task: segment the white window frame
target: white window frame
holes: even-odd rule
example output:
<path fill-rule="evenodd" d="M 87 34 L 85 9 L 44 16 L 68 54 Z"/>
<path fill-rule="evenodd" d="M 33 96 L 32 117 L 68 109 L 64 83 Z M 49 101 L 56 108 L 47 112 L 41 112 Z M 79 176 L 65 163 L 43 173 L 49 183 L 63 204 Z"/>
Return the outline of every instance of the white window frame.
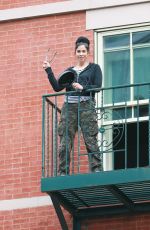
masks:
<path fill-rule="evenodd" d="M 100 30 L 95 30 L 94 37 L 95 44 L 94 49 L 95 47 L 94 54 L 94 61 L 100 65 L 102 70 L 102 73 L 104 73 L 104 61 L 103 42 L 103 37 L 105 36 L 123 34 L 129 33 L 131 34 L 135 32 L 139 32 L 143 31 L 150 30 L 150 22 L 149 24 L 137 25 L 128 26 L 113 28 L 108 28 Z M 103 159 L 104 170 L 112 170 L 113 168 L 113 158 L 112 154 L 104 154 Z M 131 63 L 130 71 L 131 83 L 133 83 L 133 48 L 132 50 L 130 46 L 130 65 Z M 134 117 L 126 119 L 127 124 L 128 123 L 133 122 L 139 121 L 144 121 L 149 120 L 149 116 L 144 116 L 146 117 L 134 118 Z M 132 100 L 132 101 L 127 102 L 126 106 L 132 107 L 137 105 L 137 101 Z M 101 121 L 101 125 L 105 126 L 106 125 L 110 125 L 118 121 L 112 120 L 114 121 L 106 121 L 108 122 Z M 146 105 L 149 103 L 150 103 L 149 99 L 144 99 L 146 100 L 140 100 L 139 103 L 141 105 Z M 123 103 L 115 103 L 115 106 L 119 106 L 123 105 Z M 101 101 L 101 93 L 99 93 L 98 103 L 99 102 Z M 104 87 L 104 83 L 102 83 L 102 87 Z M 109 106 L 113 106 L 111 105 L 106 105 L 106 107 Z M 101 139 L 101 136 L 99 136 L 99 139 Z M 133 95 L 130 97 L 133 98 Z M 130 41 L 130 45 L 131 47 L 131 43 Z M 124 122 L 123 118 L 122 121 Z M 110 136 L 112 135 L 107 134 Z"/>

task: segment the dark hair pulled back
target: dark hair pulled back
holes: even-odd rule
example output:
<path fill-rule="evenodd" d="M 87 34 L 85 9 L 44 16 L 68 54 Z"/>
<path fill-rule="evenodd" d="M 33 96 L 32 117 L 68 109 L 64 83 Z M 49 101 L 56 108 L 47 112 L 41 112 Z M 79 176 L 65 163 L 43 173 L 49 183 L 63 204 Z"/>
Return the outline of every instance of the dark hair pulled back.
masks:
<path fill-rule="evenodd" d="M 84 45 L 86 48 L 88 52 L 89 50 L 90 42 L 88 38 L 83 36 L 79 36 L 81 37 L 78 37 L 75 43 L 75 51 L 80 45 Z"/>

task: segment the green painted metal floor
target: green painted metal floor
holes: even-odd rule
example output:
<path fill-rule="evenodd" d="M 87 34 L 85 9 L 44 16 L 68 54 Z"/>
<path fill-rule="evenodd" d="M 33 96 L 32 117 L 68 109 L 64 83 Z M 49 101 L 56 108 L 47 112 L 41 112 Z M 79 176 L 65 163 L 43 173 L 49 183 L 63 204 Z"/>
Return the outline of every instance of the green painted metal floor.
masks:
<path fill-rule="evenodd" d="M 139 212 L 150 211 L 150 168 L 136 168 L 134 169 L 120 170 L 104 172 L 94 174 L 87 174 L 58 177 L 48 178 L 42 178 L 41 182 L 41 186 L 42 192 L 46 192 L 50 195 L 53 194 L 64 208 L 68 210 L 71 214 L 79 218 L 83 218 L 87 217 L 104 215 L 111 214 L 118 214 L 132 212 Z"/>

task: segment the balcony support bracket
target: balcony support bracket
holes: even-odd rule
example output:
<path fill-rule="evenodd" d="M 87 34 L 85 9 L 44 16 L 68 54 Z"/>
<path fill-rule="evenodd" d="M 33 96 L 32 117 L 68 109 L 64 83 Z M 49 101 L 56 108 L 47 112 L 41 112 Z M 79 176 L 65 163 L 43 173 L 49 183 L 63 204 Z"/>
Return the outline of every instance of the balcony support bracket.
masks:
<path fill-rule="evenodd" d="M 69 230 L 68 225 L 67 227 L 67 223 L 64 216 L 61 208 L 60 203 L 56 196 L 52 193 L 48 193 L 51 198 L 53 204 L 59 220 L 60 224 L 62 228 L 62 230 Z"/>
<path fill-rule="evenodd" d="M 75 217 L 73 217 L 73 230 L 81 230 L 81 225 L 79 219 Z"/>
<path fill-rule="evenodd" d="M 106 188 L 118 199 L 124 204 L 126 208 L 127 208 L 131 211 L 133 211 L 131 212 L 135 211 L 135 206 L 133 202 L 120 190 L 119 190 L 117 186 L 113 185 L 106 186 Z"/>

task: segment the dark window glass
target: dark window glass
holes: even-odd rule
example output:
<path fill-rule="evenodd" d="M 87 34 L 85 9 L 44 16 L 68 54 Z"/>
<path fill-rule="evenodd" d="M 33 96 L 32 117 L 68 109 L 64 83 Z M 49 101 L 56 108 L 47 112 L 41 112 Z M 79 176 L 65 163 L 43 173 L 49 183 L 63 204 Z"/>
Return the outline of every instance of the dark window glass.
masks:
<path fill-rule="evenodd" d="M 133 45 L 138 44 L 150 43 L 150 31 L 143 31 L 141 32 L 137 32 L 133 33 Z"/>
<path fill-rule="evenodd" d="M 116 35 L 104 37 L 104 49 L 112 48 L 116 48 L 129 46 L 130 40 L 129 34 L 124 34 L 122 35 Z"/>

